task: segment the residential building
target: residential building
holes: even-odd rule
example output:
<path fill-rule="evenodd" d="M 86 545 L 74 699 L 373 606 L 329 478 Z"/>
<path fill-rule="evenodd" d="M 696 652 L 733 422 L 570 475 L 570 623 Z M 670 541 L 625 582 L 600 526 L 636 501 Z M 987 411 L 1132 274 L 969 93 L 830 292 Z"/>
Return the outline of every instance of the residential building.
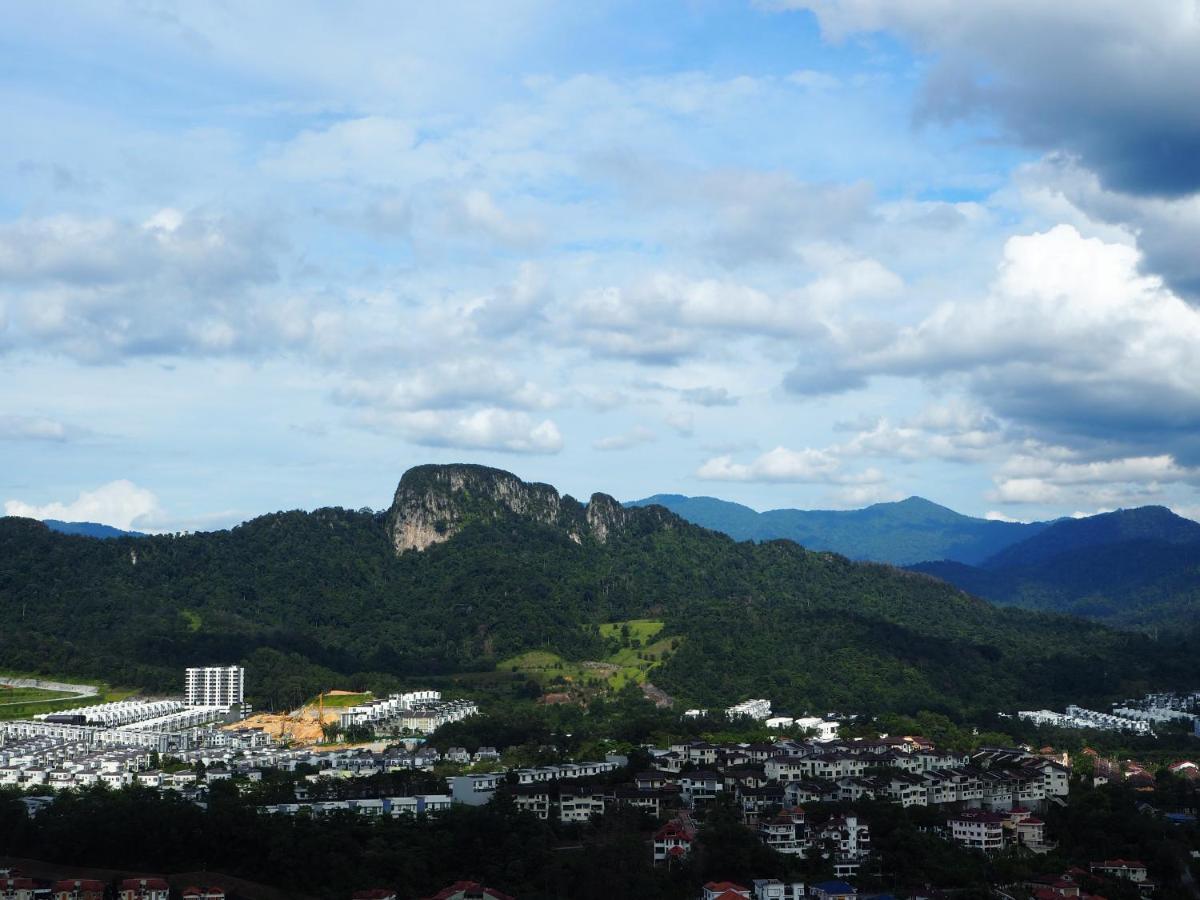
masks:
<path fill-rule="evenodd" d="M 725 881 L 717 882 L 708 882 L 702 887 L 701 900 L 736 900 L 743 897 L 747 900 L 751 897 L 750 889 L 736 883 Z"/>
<path fill-rule="evenodd" d="M 729 718 L 746 717 L 758 720 L 768 719 L 771 715 L 771 705 L 768 699 L 753 699 L 740 702 L 724 710 Z"/>
<path fill-rule="evenodd" d="M 991 853 L 1002 851 L 1005 841 L 1005 823 L 1009 821 L 1008 816 L 998 813 L 981 810 L 966 810 L 950 817 L 948 821 L 952 840 L 967 847 Z"/>
<path fill-rule="evenodd" d="M 57 881 L 53 884 L 51 896 L 56 900 L 104 900 L 105 885 L 102 881 L 91 879 L 69 879 Z"/>
<path fill-rule="evenodd" d="M 1147 880 L 1148 873 L 1145 864 L 1137 860 L 1112 859 L 1099 862 L 1092 862 L 1089 867 L 1091 873 L 1121 878 L 1137 883 L 1141 883 Z"/>
<path fill-rule="evenodd" d="M 563 785 L 559 787 L 559 818 L 561 822 L 587 822 L 595 815 L 603 815 L 605 803 L 604 791 L 599 788 L 585 786 Z"/>
<path fill-rule="evenodd" d="M 804 882 L 783 882 L 776 879 L 756 879 L 752 881 L 753 900 L 805 900 L 806 895 Z"/>
<path fill-rule="evenodd" d="M 816 900 L 856 900 L 857 892 L 855 888 L 843 880 L 833 880 L 812 885 L 810 889 L 811 895 Z"/>
<path fill-rule="evenodd" d="M 119 900 L 169 900 L 170 887 L 164 879 L 151 877 L 144 878 L 131 878 L 122 880 L 118 894 Z"/>
<path fill-rule="evenodd" d="M 690 852 L 696 833 L 696 829 L 690 815 L 682 814 L 664 825 L 655 833 L 653 843 L 653 860 L 656 864 L 676 860 L 685 856 Z"/>
<path fill-rule="evenodd" d="M 0 877 L 0 900 L 35 900 L 36 884 L 32 879 L 18 876 Z"/>
<path fill-rule="evenodd" d="M 188 706 L 212 706 L 228 708 L 235 704 L 244 704 L 244 668 L 232 665 L 224 667 L 190 667 L 185 672 L 185 695 Z"/>
<path fill-rule="evenodd" d="M 552 802 L 550 787 L 543 785 L 517 785 L 512 789 L 512 793 L 515 807 L 520 811 L 532 813 L 541 820 L 549 820 Z"/>

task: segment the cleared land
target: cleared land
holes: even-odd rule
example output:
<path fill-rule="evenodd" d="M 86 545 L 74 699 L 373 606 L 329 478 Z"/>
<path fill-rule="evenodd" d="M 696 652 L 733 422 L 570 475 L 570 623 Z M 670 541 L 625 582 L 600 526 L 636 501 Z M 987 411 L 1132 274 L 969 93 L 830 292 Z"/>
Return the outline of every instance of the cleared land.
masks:
<path fill-rule="evenodd" d="M 372 692 L 364 692 L 360 693 L 334 690 L 323 694 L 323 704 L 325 708 L 344 708 L 354 706 L 374 699 Z M 316 697 L 308 705 L 315 706 L 318 701 Z"/>
<path fill-rule="evenodd" d="M 55 700 L 76 697 L 77 695 L 35 688 L 15 687 L 0 684 L 0 705 L 19 703 L 48 702 Z"/>
<path fill-rule="evenodd" d="M 498 664 L 497 670 L 521 673 L 536 680 L 544 689 L 617 690 L 630 683 L 642 684 L 649 673 L 671 654 L 679 638 L 654 639 L 665 627 L 662 621 L 639 619 L 600 625 L 601 636 L 629 642 L 604 660 L 568 661 L 556 653 L 544 650 L 530 651 L 510 658 Z"/>
<path fill-rule="evenodd" d="M 305 745 L 318 743 L 324 736 L 322 725 L 339 723 L 341 710 L 373 698 L 370 692 L 359 693 L 335 690 L 323 694 L 323 711 L 319 705 L 319 698 L 315 697 L 300 708 L 289 713 L 259 713 L 233 725 L 223 726 L 227 730 L 246 728 L 261 728 L 277 740 L 289 739 L 296 744 Z"/>
<path fill-rule="evenodd" d="M 118 688 L 105 684 L 78 685 L 68 682 L 65 677 L 38 675 L 26 673 L 0 672 L 0 720 L 26 718 L 36 715 L 125 699 L 138 693 L 136 689 Z"/>

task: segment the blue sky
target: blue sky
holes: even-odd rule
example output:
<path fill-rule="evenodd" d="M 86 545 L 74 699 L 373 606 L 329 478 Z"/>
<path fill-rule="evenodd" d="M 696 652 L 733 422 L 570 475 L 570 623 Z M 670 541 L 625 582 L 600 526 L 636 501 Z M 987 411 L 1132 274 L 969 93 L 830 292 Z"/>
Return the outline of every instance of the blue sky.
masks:
<path fill-rule="evenodd" d="M 407 466 L 465 460 L 500 466 L 583 497 L 598 489 L 626 499 L 658 492 L 717 495 L 758 507 L 849 507 L 918 494 L 972 514 L 1030 519 L 1153 503 L 1200 515 L 1200 122 L 1200 10 L 1193 0 L 946 3 L 942 0 L 776 0 L 772 2 L 348 4 L 139 2 L 9 6 L 0 13 L 0 98 L 8 128 L 0 152 L 0 499 L 10 514 L 89 519 L 154 531 L 222 527 L 271 509 L 384 505 Z"/>

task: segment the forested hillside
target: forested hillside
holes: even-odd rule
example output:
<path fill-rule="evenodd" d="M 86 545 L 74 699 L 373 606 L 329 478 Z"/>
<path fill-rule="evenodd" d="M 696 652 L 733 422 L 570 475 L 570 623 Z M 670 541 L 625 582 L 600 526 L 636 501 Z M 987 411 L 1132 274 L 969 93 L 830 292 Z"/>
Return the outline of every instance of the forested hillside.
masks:
<path fill-rule="evenodd" d="M 921 563 L 910 568 L 942 578 L 969 592 L 1000 604 L 1080 615 L 1122 627 L 1153 629 L 1186 629 L 1194 627 L 1200 607 L 1200 525 L 1160 507 L 1146 507 L 1056 523 L 1034 537 L 1005 549 L 976 567 L 952 562 Z"/>
<path fill-rule="evenodd" d="M 653 680 L 683 701 L 713 704 L 764 694 L 785 710 L 964 710 L 1091 700 L 1156 687 L 1196 685 L 1195 655 L 1184 637 L 1156 640 L 1071 619 L 993 607 L 929 577 L 807 550 L 791 542 L 741 543 L 685 522 L 660 508 L 623 511 L 602 494 L 586 505 L 540 492 L 536 516 L 521 511 L 527 498 L 514 476 L 475 467 L 424 467 L 402 481 L 395 506 L 384 514 L 336 509 L 271 514 L 219 533 L 102 540 L 59 534 L 29 519 L 0 519 L 0 667 L 102 677 L 108 682 L 177 689 L 184 665 L 245 660 L 254 699 L 270 704 L 297 692 L 327 687 L 330 679 L 410 678 L 495 667 L 497 661 L 526 649 L 549 648 L 571 659 L 595 659 L 607 650 L 597 624 L 642 616 L 666 621 L 662 636 L 679 636 L 681 645 Z M 450 536 L 422 550 L 397 551 L 395 536 L 418 520 Z M 469 481 L 432 477 L 467 472 Z"/>

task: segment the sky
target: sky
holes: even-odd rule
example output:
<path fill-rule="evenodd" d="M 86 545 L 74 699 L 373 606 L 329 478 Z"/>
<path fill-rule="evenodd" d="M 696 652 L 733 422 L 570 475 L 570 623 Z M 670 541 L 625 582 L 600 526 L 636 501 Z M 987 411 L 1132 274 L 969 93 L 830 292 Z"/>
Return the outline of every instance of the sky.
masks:
<path fill-rule="evenodd" d="M 95 521 L 148 531 L 216 529 L 280 508 L 387 507 L 402 471 L 417 463 L 466 461 L 498 466 L 583 498 L 598 490 L 626 500 L 663 492 L 717 496 L 761 508 L 850 508 L 917 494 L 969 514 L 1025 521 L 1155 503 L 1200 515 L 1200 0 L 756 0 L 260 3 L 69 2 L 0 8 L 0 500 L 8 514 Z"/>

